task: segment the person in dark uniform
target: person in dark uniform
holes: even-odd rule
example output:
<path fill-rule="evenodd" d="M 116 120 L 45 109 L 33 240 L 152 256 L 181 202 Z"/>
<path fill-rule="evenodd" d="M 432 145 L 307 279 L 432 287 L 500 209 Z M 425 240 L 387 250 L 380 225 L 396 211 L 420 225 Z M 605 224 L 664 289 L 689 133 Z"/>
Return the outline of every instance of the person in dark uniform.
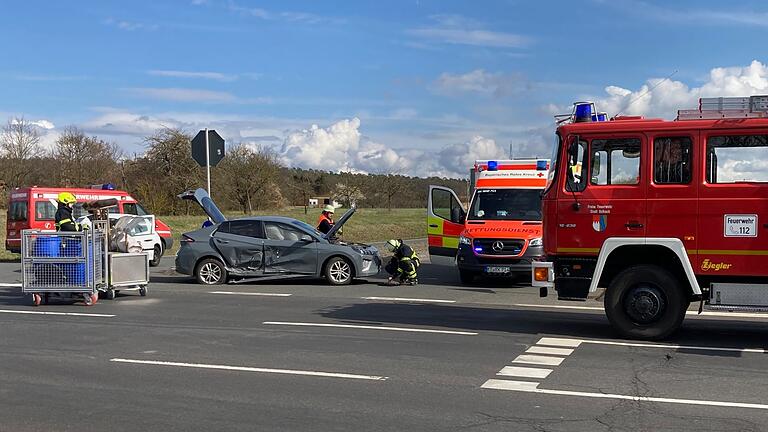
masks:
<path fill-rule="evenodd" d="M 55 216 L 55 223 L 56 231 L 61 231 L 76 232 L 82 230 L 82 226 L 74 220 L 72 212 L 73 211 L 72 207 L 76 202 L 75 196 L 69 192 L 60 192 L 57 197 L 58 207 Z"/>
<path fill-rule="evenodd" d="M 414 285 L 418 284 L 417 273 L 417 269 L 420 265 L 420 261 L 414 250 L 400 239 L 392 239 L 386 242 L 386 247 L 393 255 L 389 262 L 385 267 L 385 271 L 390 274 L 388 281 L 389 285 L 394 282 L 403 283 Z"/>

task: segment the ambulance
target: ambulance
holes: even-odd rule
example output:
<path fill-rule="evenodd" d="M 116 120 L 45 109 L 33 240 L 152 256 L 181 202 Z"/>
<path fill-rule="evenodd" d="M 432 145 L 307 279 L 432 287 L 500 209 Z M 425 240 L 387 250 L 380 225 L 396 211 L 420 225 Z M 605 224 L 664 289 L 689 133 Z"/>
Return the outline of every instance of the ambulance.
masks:
<path fill-rule="evenodd" d="M 144 216 L 151 214 L 142 207 L 140 203 L 125 191 L 115 190 L 113 185 L 109 184 L 93 185 L 89 188 L 58 188 L 38 187 L 16 188 L 9 193 L 5 248 L 14 253 L 20 252 L 22 230 L 27 229 L 55 230 L 54 218 L 57 208 L 56 200 L 59 193 L 67 191 L 74 194 L 78 203 L 74 207 L 74 216 L 79 217 L 83 215 L 81 204 L 90 201 L 115 198 L 119 203 L 114 207 L 109 209 L 110 213 Z M 154 245 L 154 258 L 151 264 L 154 266 L 159 264 L 160 257 L 173 245 L 173 240 L 170 227 L 155 217 L 155 231 L 160 237 L 160 244 Z"/>
<path fill-rule="evenodd" d="M 428 241 L 430 258 L 451 257 L 456 265 L 461 283 L 470 284 L 476 277 L 530 277 L 531 263 L 543 257 L 540 195 L 546 184 L 550 161 L 545 159 L 514 159 L 510 160 L 477 160 L 470 171 L 470 191 L 471 199 L 468 211 L 464 208 L 455 191 L 441 186 L 430 186 L 428 198 Z"/>
<path fill-rule="evenodd" d="M 634 116 L 608 116 L 595 110 L 593 102 L 576 102 L 571 114 L 559 115 L 549 180 L 542 198 L 545 259 L 533 263 L 532 281 L 543 297 L 553 290 L 559 300 L 584 301 L 591 297 L 602 301 L 609 322 L 623 337 L 654 340 L 666 338 L 680 327 L 692 303 L 701 310 L 768 312 L 768 95 L 761 96 L 701 98 L 697 108 L 679 110 L 675 121 Z"/>

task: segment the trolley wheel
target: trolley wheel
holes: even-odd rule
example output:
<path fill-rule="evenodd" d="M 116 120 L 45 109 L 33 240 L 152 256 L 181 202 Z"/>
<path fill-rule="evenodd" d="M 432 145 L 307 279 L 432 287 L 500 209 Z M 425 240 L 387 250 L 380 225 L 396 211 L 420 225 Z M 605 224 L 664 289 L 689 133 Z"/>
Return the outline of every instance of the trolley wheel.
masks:
<path fill-rule="evenodd" d="M 38 306 L 41 304 L 42 300 L 42 299 L 40 295 L 36 293 L 33 293 L 32 296 L 32 301 L 34 305 L 34 306 Z"/>
<path fill-rule="evenodd" d="M 147 286 L 143 286 L 139 288 L 139 292 L 140 296 L 145 297 L 147 296 L 148 292 L 148 288 Z"/>
<path fill-rule="evenodd" d="M 116 291 L 113 289 L 108 289 L 106 292 L 106 298 L 109 300 L 114 300 L 116 297 Z"/>
<path fill-rule="evenodd" d="M 98 300 L 98 293 L 88 294 L 90 293 L 85 293 L 84 296 L 84 302 L 86 306 L 91 306 L 95 304 Z"/>

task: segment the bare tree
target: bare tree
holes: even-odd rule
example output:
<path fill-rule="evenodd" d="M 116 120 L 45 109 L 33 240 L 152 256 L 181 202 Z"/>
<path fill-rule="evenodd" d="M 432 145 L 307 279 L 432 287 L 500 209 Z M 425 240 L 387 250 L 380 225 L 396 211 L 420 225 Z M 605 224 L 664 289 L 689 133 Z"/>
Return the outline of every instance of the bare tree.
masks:
<path fill-rule="evenodd" d="M 337 183 L 332 192 L 332 197 L 348 208 L 356 205 L 361 200 L 365 198 L 365 197 L 359 187 L 342 183 Z"/>
<path fill-rule="evenodd" d="M 117 172 L 118 162 L 122 154 L 116 144 L 104 141 L 95 136 L 88 136 L 82 131 L 73 126 L 66 127 L 56 142 L 52 154 L 57 163 L 58 173 L 58 185 L 63 186 L 82 186 L 95 183 L 116 182 L 120 177 Z"/>
<path fill-rule="evenodd" d="M 0 149 L 2 156 L 7 162 L 3 172 L 3 179 L 9 188 L 23 186 L 32 171 L 31 168 L 30 160 L 42 156 L 44 152 L 40 143 L 40 134 L 35 125 L 22 117 L 20 118 L 13 118 L 9 120 L 0 133 Z"/>
<path fill-rule="evenodd" d="M 218 166 L 217 177 L 221 179 L 222 188 L 226 197 L 237 204 L 244 214 L 250 214 L 256 208 L 269 204 L 274 205 L 282 201 L 278 188 L 273 187 L 276 183 L 279 171 L 279 166 L 276 155 L 272 152 L 265 148 L 252 149 L 245 145 L 241 144 L 229 150 L 227 156 Z"/>

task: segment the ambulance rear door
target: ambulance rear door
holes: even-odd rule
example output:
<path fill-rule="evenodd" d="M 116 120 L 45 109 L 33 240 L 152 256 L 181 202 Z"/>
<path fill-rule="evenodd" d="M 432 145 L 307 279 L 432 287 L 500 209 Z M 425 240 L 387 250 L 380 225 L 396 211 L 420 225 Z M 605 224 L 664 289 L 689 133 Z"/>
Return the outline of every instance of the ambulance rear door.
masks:
<path fill-rule="evenodd" d="M 449 188 L 431 185 L 429 189 L 428 202 L 428 243 L 430 256 L 440 256 L 455 257 L 458 249 L 459 237 L 463 230 L 466 212 L 455 192 Z"/>

